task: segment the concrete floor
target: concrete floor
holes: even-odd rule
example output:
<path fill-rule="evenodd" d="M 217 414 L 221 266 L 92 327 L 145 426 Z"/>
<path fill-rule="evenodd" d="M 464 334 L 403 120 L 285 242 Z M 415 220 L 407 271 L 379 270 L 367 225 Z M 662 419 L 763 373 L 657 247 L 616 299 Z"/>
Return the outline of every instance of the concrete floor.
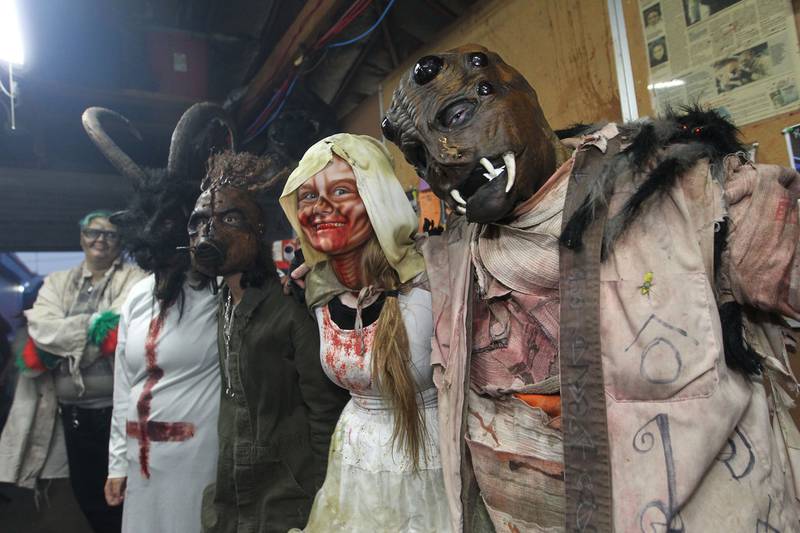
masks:
<path fill-rule="evenodd" d="M 61 480 L 52 480 L 48 488 L 40 493 L 38 510 L 34 501 L 34 494 L 32 490 L 22 489 L 12 485 L 0 483 L 0 532 L 5 533 L 92 533 L 91 529 L 79 508 L 67 479 Z"/>

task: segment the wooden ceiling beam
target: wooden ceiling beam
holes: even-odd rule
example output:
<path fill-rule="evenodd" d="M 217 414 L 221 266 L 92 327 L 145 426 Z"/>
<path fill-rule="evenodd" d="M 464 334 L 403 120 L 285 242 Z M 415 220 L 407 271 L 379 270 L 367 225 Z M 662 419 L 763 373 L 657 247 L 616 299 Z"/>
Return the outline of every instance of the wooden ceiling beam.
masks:
<path fill-rule="evenodd" d="M 287 68 L 303 50 L 309 48 L 317 38 L 335 22 L 333 18 L 337 11 L 345 4 L 345 0 L 309 0 L 305 4 L 254 77 L 249 83 L 238 110 L 237 119 L 240 125 L 247 126 L 245 123 L 258 108 L 265 101 L 279 76 L 287 71 Z"/>

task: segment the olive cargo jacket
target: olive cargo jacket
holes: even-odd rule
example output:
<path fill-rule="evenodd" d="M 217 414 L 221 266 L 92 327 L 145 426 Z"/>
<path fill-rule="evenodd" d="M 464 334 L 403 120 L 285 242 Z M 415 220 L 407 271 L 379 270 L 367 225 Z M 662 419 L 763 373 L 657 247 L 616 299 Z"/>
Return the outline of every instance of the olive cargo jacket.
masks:
<path fill-rule="evenodd" d="M 293 527 L 304 528 L 316 492 L 324 481 L 331 435 L 349 394 L 328 379 L 320 365 L 318 328 L 304 305 L 285 295 L 278 280 L 270 277 L 262 288 L 247 288 L 241 301 L 234 311 L 234 322 L 229 341 L 229 359 L 226 365 L 226 342 L 224 332 L 224 313 L 228 290 L 221 291 L 218 333 L 223 382 L 219 421 L 219 451 L 217 483 L 205 489 L 202 522 L 205 532 L 285 532 Z M 226 394 L 228 374 L 233 396 Z"/>

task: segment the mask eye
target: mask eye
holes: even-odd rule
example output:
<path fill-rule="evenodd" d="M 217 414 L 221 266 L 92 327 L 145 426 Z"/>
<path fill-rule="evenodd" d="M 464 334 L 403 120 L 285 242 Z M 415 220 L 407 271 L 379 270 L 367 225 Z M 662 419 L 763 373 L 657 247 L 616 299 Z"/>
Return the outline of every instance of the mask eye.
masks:
<path fill-rule="evenodd" d="M 471 119 L 477 106 L 476 102 L 469 100 L 460 100 L 449 105 L 443 110 L 439 114 L 438 120 L 441 125 L 446 128 L 453 128 L 464 124 Z"/>
<path fill-rule="evenodd" d="M 477 87 L 477 91 L 478 95 L 482 96 L 486 96 L 491 94 L 495 91 L 493 87 L 488 81 L 481 81 Z"/>
<path fill-rule="evenodd" d="M 441 57 L 428 55 L 422 58 L 415 64 L 413 71 L 413 80 L 419 85 L 425 85 L 435 78 L 439 73 L 443 66 L 443 61 Z"/>
<path fill-rule="evenodd" d="M 222 222 L 227 225 L 234 226 L 240 226 L 243 220 L 241 214 L 236 212 L 231 212 L 224 214 L 222 218 Z"/>
<path fill-rule="evenodd" d="M 315 192 L 311 191 L 299 191 L 298 196 L 300 201 L 316 201 L 316 200 L 318 196 Z"/>
<path fill-rule="evenodd" d="M 476 52 L 469 54 L 468 58 L 471 66 L 476 67 L 485 67 L 488 63 L 488 58 L 484 53 L 480 52 Z"/>

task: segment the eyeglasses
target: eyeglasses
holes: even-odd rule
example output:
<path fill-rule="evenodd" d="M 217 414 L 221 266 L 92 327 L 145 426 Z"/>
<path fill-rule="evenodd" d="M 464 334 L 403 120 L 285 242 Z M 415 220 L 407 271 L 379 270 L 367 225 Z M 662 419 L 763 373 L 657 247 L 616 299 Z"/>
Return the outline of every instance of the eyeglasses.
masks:
<path fill-rule="evenodd" d="M 109 243 L 117 243 L 119 240 L 119 236 L 118 232 L 114 231 L 110 231 L 88 228 L 81 231 L 82 235 L 89 241 L 92 242 L 97 241 L 100 237 L 104 237 L 105 241 Z"/>

